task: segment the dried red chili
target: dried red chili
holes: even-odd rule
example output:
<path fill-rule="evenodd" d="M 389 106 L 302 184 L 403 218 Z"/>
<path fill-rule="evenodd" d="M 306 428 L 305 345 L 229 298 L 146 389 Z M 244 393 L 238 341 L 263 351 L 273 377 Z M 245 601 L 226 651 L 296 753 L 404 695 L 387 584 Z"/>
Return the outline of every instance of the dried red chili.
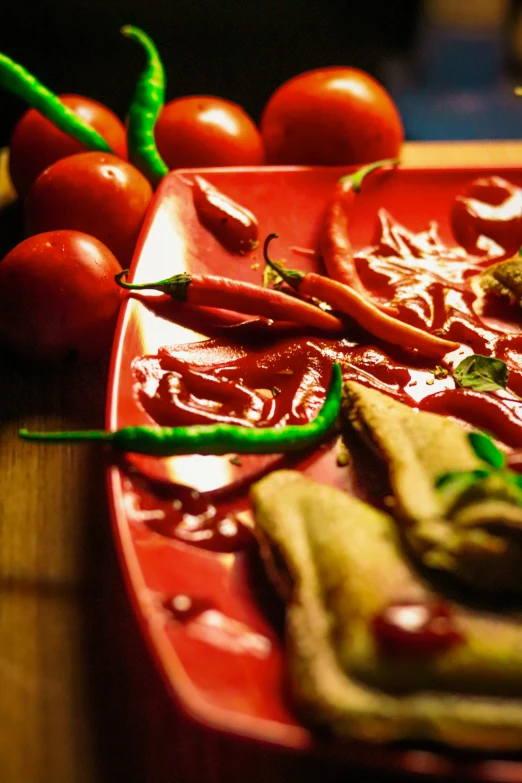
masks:
<path fill-rule="evenodd" d="M 247 209 L 234 201 L 216 188 L 201 176 L 196 175 L 192 186 L 193 202 L 199 220 L 216 238 L 227 249 L 235 253 L 246 254 L 258 245 L 258 225 L 255 215 Z"/>
<path fill-rule="evenodd" d="M 315 273 L 307 273 L 297 270 L 288 270 L 268 257 L 268 244 L 278 235 L 270 234 L 265 241 L 264 248 L 265 261 L 291 286 L 303 294 L 314 297 L 330 305 L 337 311 L 350 315 L 359 325 L 378 338 L 408 348 L 414 348 L 427 355 L 442 356 L 458 348 L 460 344 L 440 338 L 386 314 L 350 287 L 339 282 Z"/>
<path fill-rule="evenodd" d="M 352 174 L 342 177 L 336 184 L 333 195 L 327 205 L 322 222 L 319 240 L 319 248 L 329 277 L 353 288 L 363 295 L 369 296 L 359 277 L 354 264 L 354 256 L 348 230 L 350 215 L 356 194 L 360 189 L 363 180 L 370 173 L 379 168 L 396 164 L 398 160 L 390 159 L 375 162 L 361 168 Z"/>
<path fill-rule="evenodd" d="M 518 449 L 522 447 L 522 421 L 517 413 L 518 401 L 501 398 L 495 395 L 469 389 L 446 389 L 423 398 L 419 405 L 419 409 L 458 418 L 468 422 L 479 429 L 489 432 L 507 445 Z"/>

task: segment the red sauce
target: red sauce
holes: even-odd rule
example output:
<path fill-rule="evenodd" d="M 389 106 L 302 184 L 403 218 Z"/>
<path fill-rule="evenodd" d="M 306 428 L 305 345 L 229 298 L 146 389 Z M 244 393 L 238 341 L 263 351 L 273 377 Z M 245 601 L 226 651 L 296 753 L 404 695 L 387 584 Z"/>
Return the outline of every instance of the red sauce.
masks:
<path fill-rule="evenodd" d="M 224 553 L 242 551 L 255 546 L 255 539 L 251 530 L 236 517 L 237 512 L 246 508 L 246 499 L 231 497 L 226 503 L 216 504 L 215 499 L 186 486 L 149 481 L 145 476 L 129 474 L 126 480 L 126 494 L 129 504 L 127 509 L 129 518 L 136 523 L 145 524 L 151 529 L 165 537 L 209 551 Z"/>
<path fill-rule="evenodd" d="M 488 252 L 494 243 L 499 246 L 502 254 L 513 255 L 522 244 L 522 190 L 498 176 L 479 178 L 468 184 L 461 195 L 455 199 L 451 212 L 451 225 L 455 238 L 468 252 L 480 255 Z"/>
<path fill-rule="evenodd" d="M 414 655 L 422 657 L 437 655 L 455 646 L 463 641 L 463 636 L 457 627 L 450 607 L 439 601 L 411 603 L 392 603 L 373 618 L 373 632 L 379 649 L 387 655 Z"/>
<path fill-rule="evenodd" d="M 163 349 L 154 357 L 143 357 L 136 362 L 135 375 L 139 382 L 138 394 L 141 405 L 151 418 L 162 426 L 187 425 L 220 422 L 237 423 L 260 427 L 304 423 L 316 414 L 324 401 L 324 390 L 329 380 L 332 361 L 340 361 L 345 379 L 357 379 L 397 399 L 413 401 L 405 389 L 412 381 L 411 368 L 423 369 L 428 380 L 433 378 L 428 369 L 430 361 L 409 361 L 405 352 L 397 359 L 381 347 L 358 345 L 349 340 L 341 341 L 301 337 L 277 341 L 249 343 L 248 349 L 224 341 L 212 340 L 197 344 Z M 240 462 L 246 466 L 255 459 L 243 455 Z M 194 363 L 204 360 L 204 365 Z"/>
<path fill-rule="evenodd" d="M 221 336 L 197 343 L 161 348 L 156 356 L 139 357 L 133 367 L 138 399 L 146 413 L 160 425 L 170 426 L 225 422 L 261 427 L 287 423 L 298 424 L 312 419 L 322 404 L 333 361 L 340 363 L 345 379 L 353 379 L 415 407 L 419 405 L 484 428 L 507 445 L 522 449 L 522 405 L 509 391 L 496 395 L 455 388 L 453 379 L 436 369 L 436 362 L 415 352 L 377 341 L 368 334 L 355 329 L 342 340 L 282 331 L 278 337 L 277 326 L 259 329 L 259 319 L 253 319 L 254 329 L 248 332 L 248 323 L 213 331 Z M 522 392 L 522 334 L 515 324 L 485 317 L 482 305 L 471 288 L 470 279 L 495 260 L 494 254 L 470 258 L 462 248 L 446 248 L 439 238 L 434 224 L 420 234 L 413 234 L 383 211 L 379 212 L 380 236 L 375 245 L 356 256 L 355 264 L 362 283 L 378 301 L 398 310 L 403 320 L 465 344 L 469 348 L 440 362 L 448 370 L 471 352 L 502 357 L 510 371 L 510 388 L 516 393 Z M 147 521 L 158 533 L 224 552 L 243 546 L 243 534 L 250 540 L 250 530 L 229 536 L 230 506 L 212 495 L 195 500 L 184 492 L 181 509 L 170 508 L 164 518 Z M 327 472 L 335 473 L 335 460 L 329 461 Z M 269 469 L 271 463 L 264 458 L 263 469 Z M 176 305 L 172 306 L 172 320 L 176 319 Z M 255 458 L 241 457 L 246 464 Z M 325 463 L 318 450 L 318 462 Z M 331 479 L 339 487 L 340 478 Z"/>
<path fill-rule="evenodd" d="M 248 334 L 237 327 L 236 341 L 233 326 L 223 330 L 228 338 L 160 349 L 157 356 L 140 358 L 134 365 L 140 402 L 149 415 L 161 425 L 189 424 L 222 421 L 270 427 L 278 423 L 302 423 L 315 414 L 320 406 L 333 360 L 340 363 L 346 378 L 353 378 L 412 405 L 419 399 L 440 390 L 440 384 L 431 385 L 434 361 L 419 354 L 377 341 L 366 333 L 355 330 L 343 340 L 295 335 L 278 339 L 269 332 Z M 496 321 L 493 326 L 481 316 L 477 298 L 471 289 L 470 278 L 491 263 L 491 259 L 470 258 L 462 249 L 448 249 L 441 243 L 434 225 L 424 232 L 413 234 L 381 210 L 379 242 L 356 258 L 357 271 L 364 285 L 382 302 L 399 310 L 401 319 L 467 345 L 473 352 L 498 356 L 507 362 L 515 386 L 522 387 L 522 334 L 517 326 Z M 464 398 L 469 395 L 475 407 L 475 397 L 462 388 L 455 395 Z M 498 404 L 509 410 L 507 401 L 499 400 Z M 453 381 L 446 381 L 444 387 L 453 388 Z M 418 392 L 422 381 L 425 385 L 422 394 Z M 513 433 L 519 428 L 513 419 Z M 417 381 L 417 392 L 411 392 Z"/>
<path fill-rule="evenodd" d="M 253 213 L 231 199 L 200 176 L 195 176 L 193 187 L 193 203 L 199 220 L 216 238 L 225 248 L 235 253 L 247 253 L 257 246 L 258 238 L 258 223 Z"/>

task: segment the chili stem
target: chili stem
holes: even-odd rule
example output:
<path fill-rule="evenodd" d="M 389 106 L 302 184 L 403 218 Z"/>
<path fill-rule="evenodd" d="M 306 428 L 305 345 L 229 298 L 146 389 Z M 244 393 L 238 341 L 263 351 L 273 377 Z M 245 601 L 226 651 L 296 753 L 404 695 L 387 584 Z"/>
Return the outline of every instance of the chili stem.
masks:
<path fill-rule="evenodd" d="M 370 173 L 379 168 L 396 165 L 400 162 L 398 158 L 392 159 L 385 159 L 373 162 L 360 168 L 355 172 L 345 175 L 338 180 L 339 184 L 351 183 L 352 188 L 355 192 L 359 192 L 364 178 Z"/>
<path fill-rule="evenodd" d="M 372 303 L 368 301 L 352 288 L 339 282 L 313 272 L 305 273 L 298 270 L 288 270 L 270 259 L 268 252 L 268 245 L 277 235 L 271 234 L 264 243 L 264 256 L 266 263 L 276 270 L 286 282 L 302 294 L 315 297 L 325 302 L 338 312 L 351 316 L 360 326 L 377 338 L 409 348 L 415 348 L 427 355 L 442 356 L 458 348 L 460 344 L 433 335 L 382 312 Z"/>
<path fill-rule="evenodd" d="M 169 278 L 163 281 L 159 281 L 155 284 L 147 283 L 128 283 L 123 279 L 128 276 L 130 271 L 129 269 L 125 269 L 115 274 L 115 280 L 119 286 L 127 290 L 133 291 L 134 290 L 149 290 L 155 286 L 157 287 L 157 290 L 163 290 L 158 287 L 169 282 L 175 278 Z M 179 278 L 185 278 L 189 279 L 189 276 L 184 273 L 179 273 L 181 274 L 174 277 Z"/>
<path fill-rule="evenodd" d="M 333 364 L 331 378 L 324 403 L 316 417 L 306 424 L 255 428 L 224 424 L 208 425 L 197 425 L 189 427 L 161 427 L 153 428 L 144 426 L 126 427 L 112 432 L 100 430 L 43 433 L 20 430 L 18 435 L 27 440 L 58 442 L 84 442 L 95 441 L 110 442 L 117 450 L 161 457 L 194 454 L 208 454 L 221 455 L 231 453 L 276 453 L 305 449 L 319 443 L 334 424 L 339 413 L 342 387 L 342 374 L 339 364 Z"/>
<path fill-rule="evenodd" d="M 44 433 L 36 432 L 32 432 L 23 428 L 19 430 L 19 436 L 27 440 L 42 440 L 59 442 L 72 441 L 112 441 L 114 434 L 113 432 L 100 430 L 92 430 L 64 432 L 50 432 Z"/>
<path fill-rule="evenodd" d="M 128 290 L 143 290 L 148 289 L 162 291 L 175 300 L 199 306 L 214 307 L 255 316 L 261 316 L 276 321 L 290 321 L 308 327 L 332 333 L 343 332 L 344 324 L 340 319 L 310 303 L 284 293 L 243 281 L 211 275 L 191 275 L 182 273 L 163 280 L 147 284 L 124 283 L 123 278 L 127 273 L 126 269 L 115 276 L 116 283 Z"/>
<path fill-rule="evenodd" d="M 265 239 L 263 247 L 263 254 L 265 263 L 277 273 L 283 280 L 285 282 L 296 290 L 306 274 L 301 271 L 292 269 L 288 270 L 281 264 L 272 260 L 268 253 L 268 248 L 273 239 L 279 238 L 279 234 L 275 233 L 271 233 Z"/>

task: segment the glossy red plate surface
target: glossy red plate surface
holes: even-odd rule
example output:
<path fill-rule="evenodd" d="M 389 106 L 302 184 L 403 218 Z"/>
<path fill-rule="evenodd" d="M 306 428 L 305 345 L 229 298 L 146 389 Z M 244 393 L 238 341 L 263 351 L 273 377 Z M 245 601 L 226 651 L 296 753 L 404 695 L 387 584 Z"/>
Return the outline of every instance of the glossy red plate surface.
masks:
<path fill-rule="evenodd" d="M 282 646 L 277 629 L 278 611 L 267 587 L 260 589 L 254 573 L 260 570 L 255 553 L 216 554 L 164 537 L 149 528 L 138 495 L 129 490 L 129 476 L 115 464 L 108 473 L 115 533 L 122 565 L 136 613 L 159 667 L 182 708 L 199 721 L 224 731 L 303 751 L 328 751 L 361 762 L 368 761 L 423 773 L 501 781 L 522 781 L 522 762 L 463 759 L 425 750 L 380 749 L 320 742 L 295 718 L 285 697 Z M 257 215 L 261 238 L 276 230 L 280 235 L 276 257 L 283 257 L 299 268 L 312 268 L 317 263 L 313 255 L 299 253 L 295 248 L 316 248 L 319 221 L 331 188 L 344 169 L 265 168 L 238 170 L 215 169 L 203 172 L 210 182 Z M 138 245 L 130 278 L 137 282 L 161 279 L 185 270 L 214 273 L 260 283 L 263 265 L 260 249 L 245 257 L 230 255 L 199 223 L 193 209 L 189 171 L 168 174 L 159 188 Z M 454 246 L 447 220 L 452 199 L 470 179 L 500 170 L 469 169 L 384 171 L 373 175 L 358 197 L 350 234 L 356 250 L 371 243 L 375 230 L 377 209 L 383 206 L 410 229 L 418 232 L 437 219 L 443 241 Z M 153 423 L 135 399 L 131 363 L 138 356 L 155 353 L 160 346 L 196 342 L 205 336 L 160 318 L 136 299 L 129 298 L 121 314 L 113 356 L 107 417 L 107 428 Z M 148 474 L 162 479 L 171 478 L 207 493 L 226 486 L 256 465 L 247 459 L 242 468 L 232 465 L 227 457 L 193 456 L 166 460 L 144 459 L 136 463 Z M 178 622 L 164 604 L 178 593 L 211 601 L 214 608 L 205 622 Z M 300 466 L 318 478 L 332 466 L 315 459 Z M 522 184 L 520 171 L 505 169 L 499 172 L 513 183 Z"/>

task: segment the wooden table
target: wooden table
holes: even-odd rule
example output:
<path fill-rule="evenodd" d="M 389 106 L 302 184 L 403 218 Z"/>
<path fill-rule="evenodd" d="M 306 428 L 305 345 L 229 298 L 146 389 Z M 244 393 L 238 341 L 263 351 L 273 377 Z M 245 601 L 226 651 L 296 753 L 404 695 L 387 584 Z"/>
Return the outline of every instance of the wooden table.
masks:
<path fill-rule="evenodd" d="M 0 782 L 9 783 L 196 782 L 222 783 L 242 778 L 248 762 L 248 779 L 262 783 L 295 780 L 339 780 L 347 774 L 338 767 L 311 760 L 303 766 L 298 759 L 216 736 L 188 723 L 173 708 L 144 649 L 127 602 L 112 543 L 105 493 L 104 466 L 98 449 L 92 446 L 35 446 L 16 437 L 20 425 L 35 429 L 93 428 L 103 426 L 107 363 L 49 373 L 19 368 L 0 355 Z M 406 144 L 403 157 L 405 165 L 519 165 L 522 161 L 522 142 L 456 144 Z M 0 248 L 3 252 L 17 240 L 19 214 L 15 204 L 0 213 Z M 0 207 L 6 200 L 5 159 L 0 157 Z"/>

